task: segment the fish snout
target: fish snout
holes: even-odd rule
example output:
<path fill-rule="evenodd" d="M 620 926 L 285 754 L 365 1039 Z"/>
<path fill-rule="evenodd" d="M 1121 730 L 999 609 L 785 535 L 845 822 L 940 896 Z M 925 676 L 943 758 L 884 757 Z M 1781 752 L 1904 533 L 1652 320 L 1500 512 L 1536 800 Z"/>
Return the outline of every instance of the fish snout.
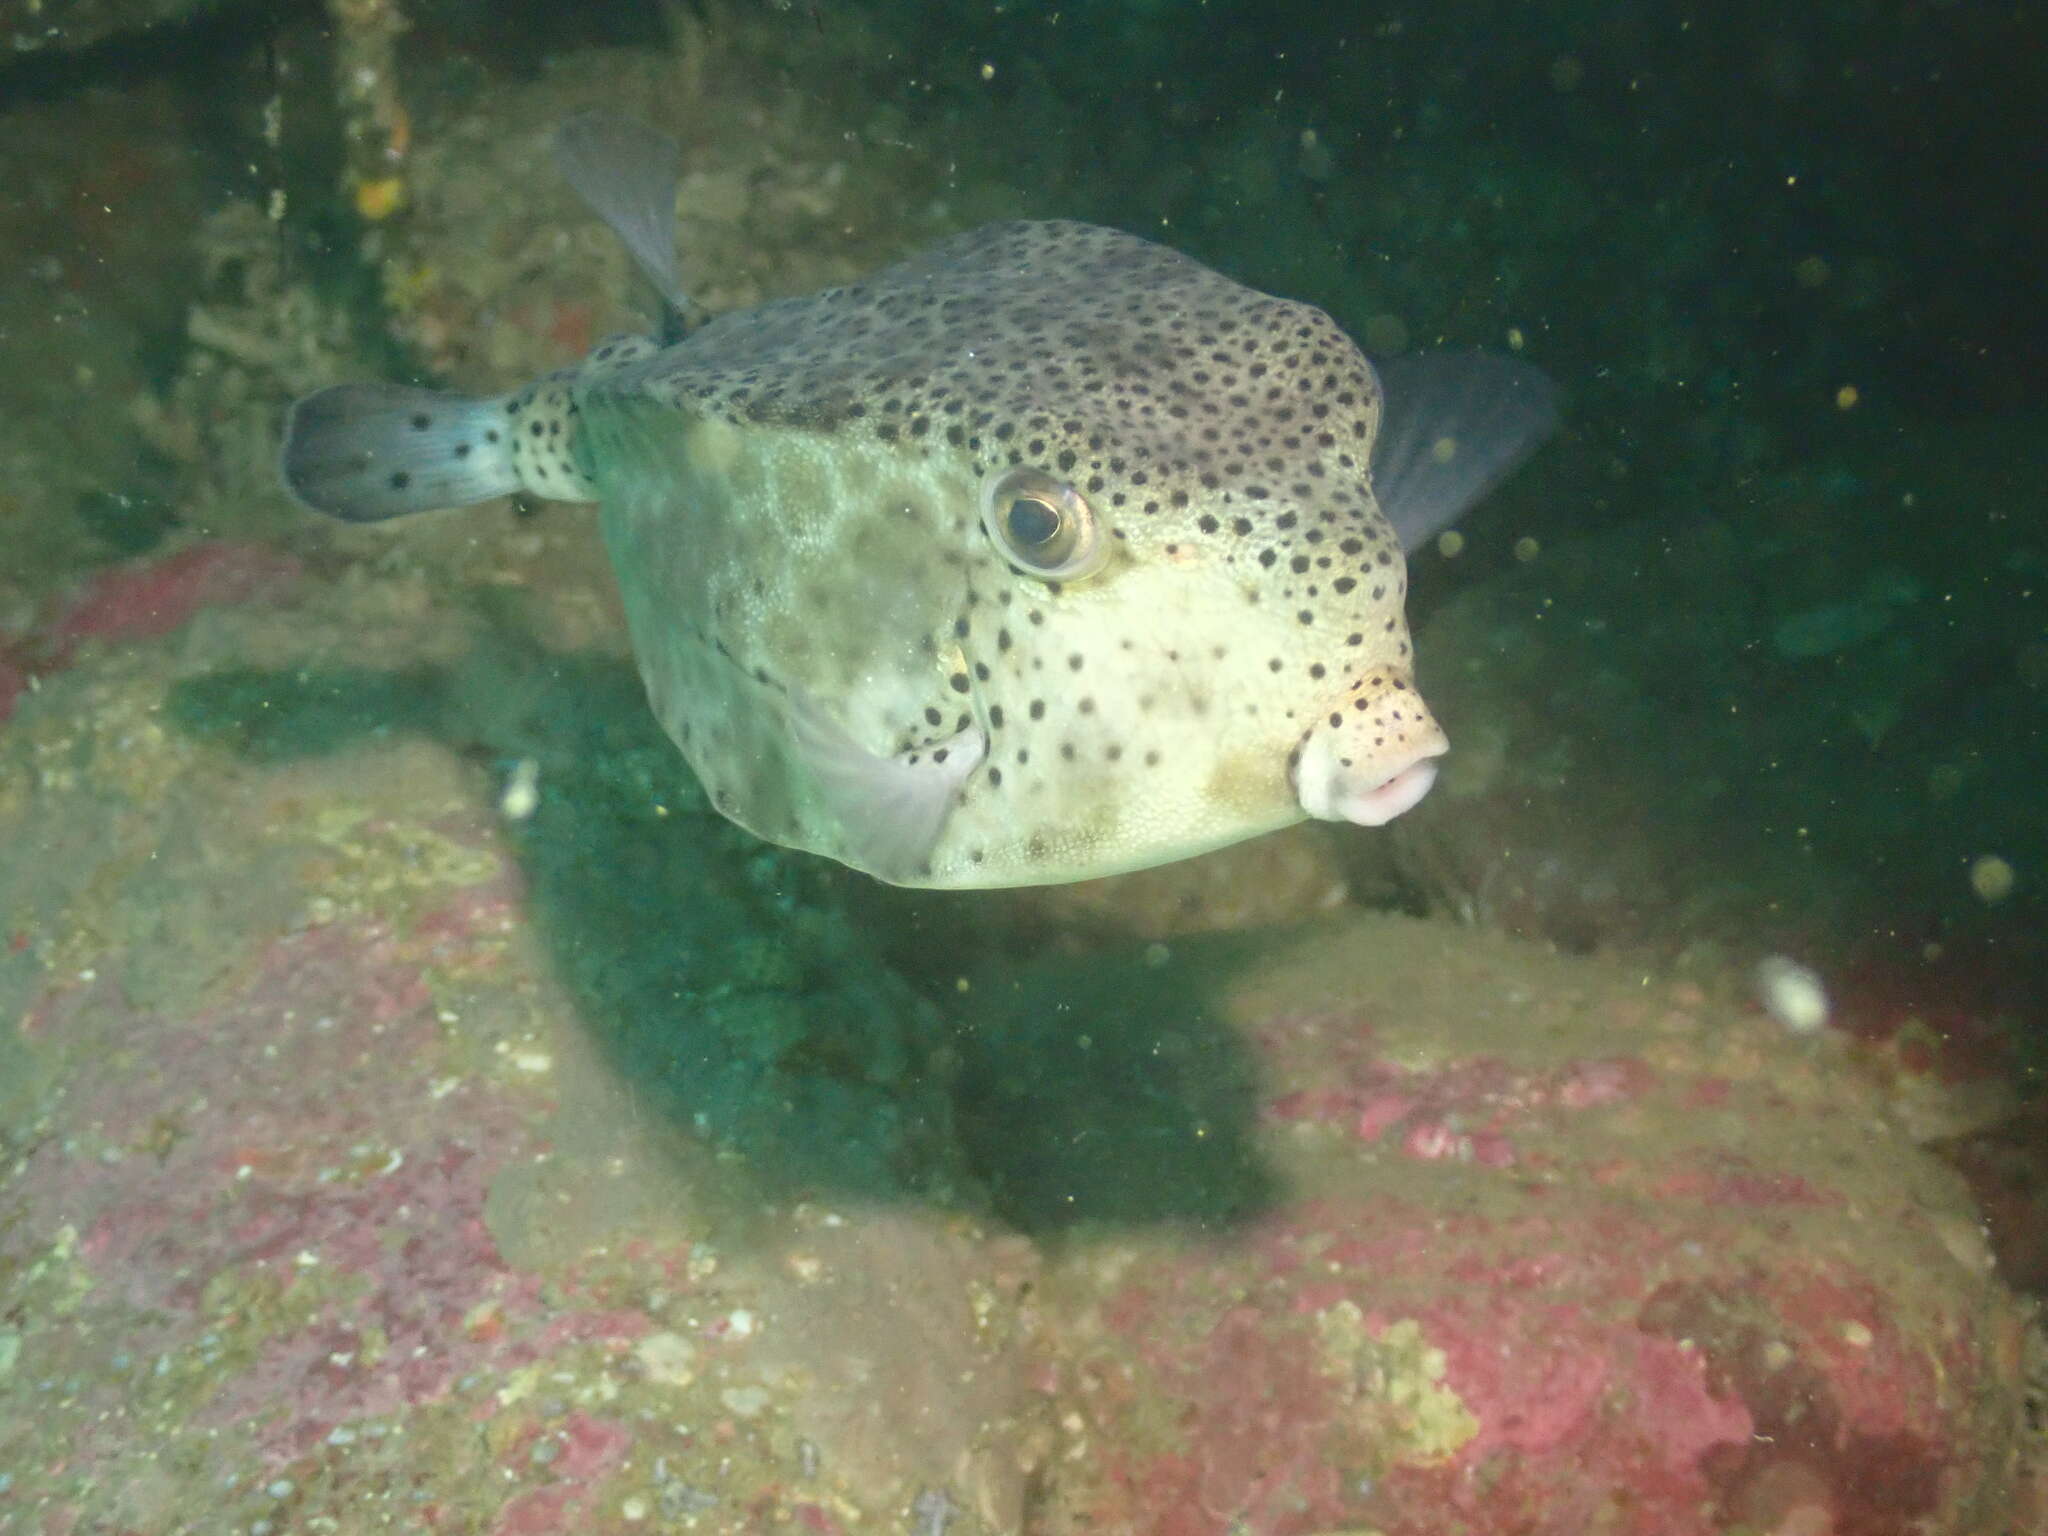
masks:
<path fill-rule="evenodd" d="M 1409 680 L 1382 676 L 1359 681 L 1321 716 L 1296 749 L 1290 771 L 1299 802 L 1308 816 L 1368 826 L 1381 826 L 1420 803 L 1435 782 L 1438 758 L 1449 749 L 1447 737 Z"/>

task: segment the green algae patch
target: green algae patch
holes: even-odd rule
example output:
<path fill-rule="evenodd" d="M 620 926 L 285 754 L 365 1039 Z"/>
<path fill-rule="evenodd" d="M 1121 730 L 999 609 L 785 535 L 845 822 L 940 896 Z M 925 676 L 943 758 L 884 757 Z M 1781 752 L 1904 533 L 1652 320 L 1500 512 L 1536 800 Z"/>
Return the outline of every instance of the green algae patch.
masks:
<path fill-rule="evenodd" d="M 329 755 L 363 742 L 407 730 L 432 733 L 443 714 L 446 678 L 437 668 L 392 672 L 348 668 L 279 670 L 239 667 L 219 670 L 174 684 L 164 702 L 165 717 L 192 737 L 227 748 L 254 762 L 269 763 Z"/>
<path fill-rule="evenodd" d="M 1428 1465 L 1446 1462 L 1479 1433 L 1482 1425 L 1444 1380 L 1447 1364 L 1443 1350 L 1430 1346 L 1418 1321 L 1404 1318 L 1376 1331 L 1370 1328 L 1358 1306 L 1347 1298 L 1317 1316 L 1317 1331 L 1323 1369 L 1338 1381 L 1352 1413 L 1369 1432 L 1369 1443 L 1386 1455 L 1388 1465 Z"/>

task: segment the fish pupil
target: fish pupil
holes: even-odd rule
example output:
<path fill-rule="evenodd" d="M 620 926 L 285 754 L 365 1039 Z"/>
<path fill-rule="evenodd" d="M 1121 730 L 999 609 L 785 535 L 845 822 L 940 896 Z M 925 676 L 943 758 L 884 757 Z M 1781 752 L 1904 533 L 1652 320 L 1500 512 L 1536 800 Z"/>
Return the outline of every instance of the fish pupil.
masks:
<path fill-rule="evenodd" d="M 1042 549 L 1058 535 L 1062 520 L 1058 509 L 1043 500 L 1032 497 L 1018 497 L 1010 503 L 1007 515 L 1008 530 L 1019 547 L 1034 550 Z"/>

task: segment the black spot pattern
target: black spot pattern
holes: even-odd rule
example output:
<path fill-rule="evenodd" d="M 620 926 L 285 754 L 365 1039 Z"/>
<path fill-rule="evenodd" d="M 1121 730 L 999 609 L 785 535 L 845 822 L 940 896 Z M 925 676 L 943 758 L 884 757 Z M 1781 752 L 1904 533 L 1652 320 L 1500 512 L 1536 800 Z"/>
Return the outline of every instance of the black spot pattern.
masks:
<path fill-rule="evenodd" d="M 873 654 L 895 669 L 913 637 L 928 673 L 892 719 L 847 722 L 858 737 L 924 753 L 951 729 L 982 729 L 998 740 L 960 792 L 956 821 L 930 859 L 934 884 L 1034 879 L 1031 858 L 1086 865 L 1079 840 L 1172 836 L 1136 828 L 1147 776 L 1172 777 L 1181 796 L 1214 793 L 1203 773 L 1220 748 L 1217 718 L 1272 720 L 1265 733 L 1300 732 L 1371 667 L 1406 654 L 1399 544 L 1373 501 L 1366 470 L 1380 407 L 1377 380 L 1356 347 L 1321 310 L 1247 289 L 1169 249 L 1110 229 L 1055 222 L 995 224 L 939 244 L 860 283 L 721 317 L 664 352 L 621 359 L 594 357 L 579 384 L 586 402 L 654 400 L 691 421 L 722 422 L 739 435 L 792 434 L 854 446 L 934 496 L 913 506 L 902 493 L 846 514 L 915 522 L 928 557 L 902 584 L 929 599 L 914 636 L 874 635 Z M 1072 585 L 1032 580 L 1001 561 L 959 492 L 1017 465 L 1059 476 L 1086 496 L 1114 553 L 1102 570 Z M 509 407 L 515 451 L 559 455 L 558 475 L 571 476 L 567 393 L 545 379 Z M 1201 573 L 1189 611 L 1106 611 L 1103 599 L 1134 571 Z M 1259 750 L 1241 796 L 1262 808 L 1219 812 L 1275 824 L 1286 804 L 1289 738 Z M 827 648 L 861 653 L 869 618 L 814 585 L 803 596 Z M 774 657 L 775 673 L 820 696 L 835 697 L 831 678 L 806 681 L 804 656 Z M 1246 643 L 1229 652 L 1211 642 L 1243 626 Z M 845 560 L 861 558 L 858 536 L 848 535 Z M 711 629 L 736 633 L 713 607 Z M 997 866 L 968 877 L 961 863 Z"/>
<path fill-rule="evenodd" d="M 1180 524 L 1237 563 L 1292 561 L 1299 545 L 1341 532 L 1344 565 L 1361 571 L 1399 559 L 1392 533 L 1373 506 L 1363 473 L 1379 408 L 1378 383 L 1355 346 L 1320 309 L 1249 290 L 1170 249 L 1108 228 L 1058 221 L 994 224 L 945 242 L 856 284 L 721 317 L 694 333 L 687 344 L 620 373 L 619 384 L 745 424 L 861 431 L 921 458 L 967 449 L 979 472 L 1027 461 L 1087 485 L 1096 500 L 1196 512 Z M 905 442 L 907 427 L 922 420 L 958 429 L 933 441 Z M 1299 598 L 1296 583 L 1274 583 L 1272 598 Z"/>
<path fill-rule="evenodd" d="M 551 373 L 504 399 L 504 415 L 513 465 L 525 490 L 539 497 L 568 500 L 591 500 L 597 492 L 584 465 L 577 460 L 576 424 L 580 409 L 575 392 L 661 352 L 659 345 L 643 337 L 620 337 L 610 340 L 580 366 Z M 496 445 L 501 441 L 501 429 L 491 426 L 481 433 L 485 444 Z M 468 457 L 470 445 L 462 442 L 453 449 L 457 458 Z M 427 430 L 421 415 L 411 421 L 415 430 Z"/>

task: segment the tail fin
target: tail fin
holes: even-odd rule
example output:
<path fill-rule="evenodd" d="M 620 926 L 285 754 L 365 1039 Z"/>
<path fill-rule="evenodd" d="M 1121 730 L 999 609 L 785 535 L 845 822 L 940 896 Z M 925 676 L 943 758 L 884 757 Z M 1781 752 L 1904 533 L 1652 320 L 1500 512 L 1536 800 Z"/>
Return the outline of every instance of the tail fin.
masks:
<path fill-rule="evenodd" d="M 437 508 L 465 505 L 512 493 L 521 488 L 502 400 L 484 400 L 399 385 L 351 384 L 326 388 L 295 403 L 289 415 L 281 461 L 284 484 L 293 496 L 310 509 L 352 522 L 375 522 Z"/>

